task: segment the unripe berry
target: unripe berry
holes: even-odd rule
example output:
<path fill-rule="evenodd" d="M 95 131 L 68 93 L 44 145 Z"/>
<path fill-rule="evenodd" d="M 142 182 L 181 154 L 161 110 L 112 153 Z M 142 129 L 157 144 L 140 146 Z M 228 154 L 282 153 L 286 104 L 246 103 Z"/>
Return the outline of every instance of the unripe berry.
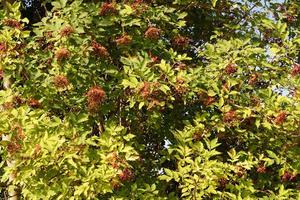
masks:
<path fill-rule="evenodd" d="M 3 22 L 4 25 L 7 26 L 14 28 L 21 29 L 22 28 L 21 23 L 14 19 L 5 19 Z"/>

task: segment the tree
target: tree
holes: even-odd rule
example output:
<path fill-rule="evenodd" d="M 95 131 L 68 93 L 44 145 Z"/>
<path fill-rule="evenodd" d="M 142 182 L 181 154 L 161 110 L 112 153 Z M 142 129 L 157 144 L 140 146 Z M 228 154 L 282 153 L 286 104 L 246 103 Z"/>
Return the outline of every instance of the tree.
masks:
<path fill-rule="evenodd" d="M 21 16 L 21 2 L 14 2 L 0 11 L 0 76 L 2 84 L 10 86 L 0 89 L 0 134 L 9 138 L 1 141 L 1 180 L 4 191 L 15 191 L 20 199 L 295 199 L 299 198 L 300 140 L 300 116 L 299 95 L 300 83 L 299 44 L 299 4 L 295 1 L 280 3 L 270 0 L 262 1 L 206 0 L 199 1 L 181 0 L 172 1 L 146 0 L 101 2 L 84 0 L 58 0 L 41 2 L 46 15 L 38 22 L 29 20 Z"/>

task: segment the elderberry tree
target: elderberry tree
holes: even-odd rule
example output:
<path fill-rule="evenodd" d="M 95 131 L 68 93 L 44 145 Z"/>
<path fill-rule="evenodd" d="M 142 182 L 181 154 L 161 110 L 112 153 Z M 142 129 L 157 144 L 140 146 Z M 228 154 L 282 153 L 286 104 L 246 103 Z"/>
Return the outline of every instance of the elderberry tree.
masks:
<path fill-rule="evenodd" d="M 57 0 L 53 1 L 41 1 L 41 20 L 30 20 L 21 15 L 22 1 L 16 1 L 12 4 L 5 1 L 0 11 L 0 78 L 1 82 L 0 99 L 0 133 L 1 137 L 0 156 L 1 191 L 5 198 L 36 199 L 227 199 L 299 199 L 300 141 L 300 64 L 299 5 L 298 1 L 252 0 L 245 1 L 229 0 L 177 0 L 173 1 L 155 0 L 97 1 L 85 0 Z"/>

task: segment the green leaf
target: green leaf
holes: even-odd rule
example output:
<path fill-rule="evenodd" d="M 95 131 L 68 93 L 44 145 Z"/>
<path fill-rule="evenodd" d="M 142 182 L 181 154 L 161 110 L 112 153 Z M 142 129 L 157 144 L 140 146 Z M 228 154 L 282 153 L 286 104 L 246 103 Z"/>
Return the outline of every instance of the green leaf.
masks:
<path fill-rule="evenodd" d="M 167 176 L 168 175 L 169 177 L 173 177 L 173 173 L 170 169 L 166 168 L 164 168 L 164 170 Z"/>
<path fill-rule="evenodd" d="M 212 6 L 215 7 L 218 0 L 212 0 Z"/>
<path fill-rule="evenodd" d="M 140 111 L 140 109 L 145 105 L 145 102 L 140 102 L 138 107 Z"/>

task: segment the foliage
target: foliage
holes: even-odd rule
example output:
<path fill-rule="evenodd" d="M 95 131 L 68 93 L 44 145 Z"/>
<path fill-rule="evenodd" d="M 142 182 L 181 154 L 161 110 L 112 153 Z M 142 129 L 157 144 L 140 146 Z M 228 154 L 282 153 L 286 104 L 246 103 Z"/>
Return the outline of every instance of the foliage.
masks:
<path fill-rule="evenodd" d="M 299 199 L 300 134 L 300 68 L 299 3 L 292 1 L 280 3 L 270 0 L 264 1 L 205 0 L 201 1 L 179 0 L 174 1 L 146 0 L 104 2 L 83 0 L 55 0 L 39 23 L 32 24 L 21 16 L 21 3 L 8 4 L 0 10 L 0 74 L 1 84 L 0 97 L 1 171 L 1 185 L 8 185 L 1 190 L 16 190 L 21 199 Z M 49 8 L 49 1 L 44 1 L 45 8 Z"/>

